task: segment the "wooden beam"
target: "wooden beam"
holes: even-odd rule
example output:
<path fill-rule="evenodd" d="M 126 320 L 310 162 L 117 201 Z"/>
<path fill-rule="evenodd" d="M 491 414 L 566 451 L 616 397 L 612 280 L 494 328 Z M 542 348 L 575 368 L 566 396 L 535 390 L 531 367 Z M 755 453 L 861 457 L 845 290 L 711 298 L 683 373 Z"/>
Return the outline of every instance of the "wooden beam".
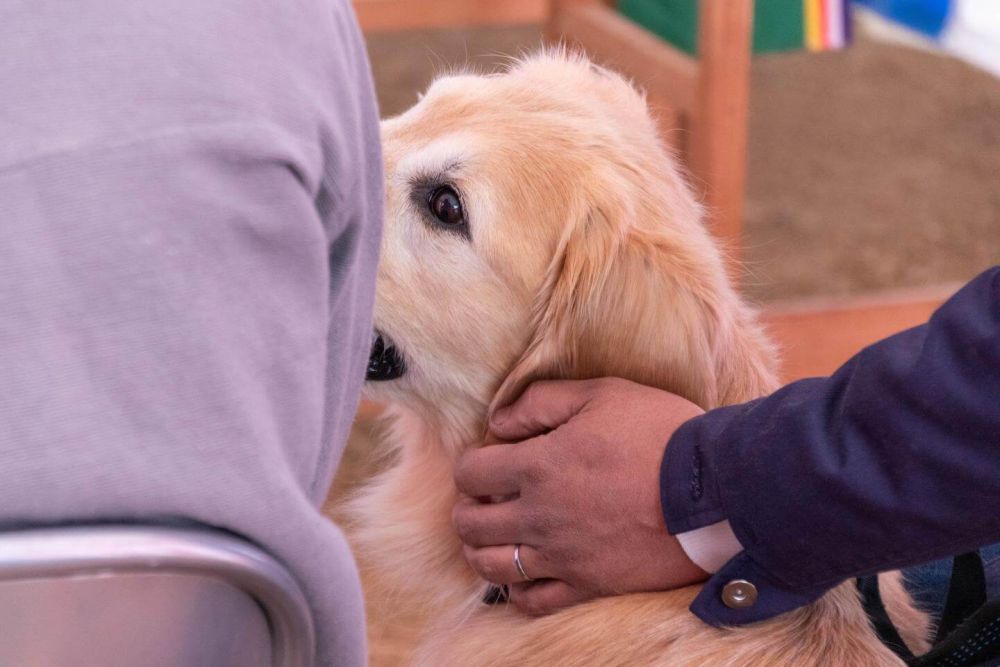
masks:
<path fill-rule="evenodd" d="M 689 160 L 695 179 L 695 186 L 704 190 L 712 230 L 723 242 L 734 261 L 740 248 L 746 168 L 746 157 L 753 5 L 753 0 L 701 0 L 699 7 L 698 59 L 701 75 L 698 82 L 696 106 L 692 115 Z"/>
<path fill-rule="evenodd" d="M 764 310 L 763 319 L 768 330 L 781 347 L 782 363 L 782 380 L 786 382 L 807 377 L 829 375 L 848 359 L 864 347 L 900 331 L 926 322 L 937 307 L 960 288 L 960 284 L 948 284 L 925 289 L 892 291 L 850 298 L 791 301 L 772 304 Z"/>
<path fill-rule="evenodd" d="M 548 18 L 550 0 L 353 0 L 354 8 L 363 31 L 368 32 L 396 31 L 422 29 L 469 27 L 496 25 L 543 24 Z"/>
<path fill-rule="evenodd" d="M 547 35 L 554 41 L 565 40 L 568 45 L 580 46 L 597 61 L 610 66 L 635 80 L 639 86 L 649 91 L 654 103 L 669 103 L 672 113 L 686 113 L 694 107 L 698 65 L 693 59 L 599 1 L 555 0 Z"/>

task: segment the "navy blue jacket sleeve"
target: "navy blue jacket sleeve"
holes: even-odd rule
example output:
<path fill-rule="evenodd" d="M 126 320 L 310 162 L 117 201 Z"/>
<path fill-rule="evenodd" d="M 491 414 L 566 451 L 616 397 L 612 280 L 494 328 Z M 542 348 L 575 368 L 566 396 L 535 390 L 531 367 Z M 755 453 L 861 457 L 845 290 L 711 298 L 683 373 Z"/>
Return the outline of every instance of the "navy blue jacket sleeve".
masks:
<path fill-rule="evenodd" d="M 938 309 L 927 324 L 902 332 L 863 350 L 828 378 L 801 380 L 755 402 L 714 410 L 685 424 L 670 438 L 661 472 L 661 493 L 667 527 L 675 534 L 727 519 L 744 549 L 709 580 L 691 610 L 712 625 L 740 624 L 769 618 L 816 599 L 827 589 L 849 577 L 920 563 L 1000 541 L 1000 266 L 978 276 Z M 758 603 L 745 609 L 730 609 L 721 602 L 720 589 L 732 579 L 746 579 L 758 587 Z"/>

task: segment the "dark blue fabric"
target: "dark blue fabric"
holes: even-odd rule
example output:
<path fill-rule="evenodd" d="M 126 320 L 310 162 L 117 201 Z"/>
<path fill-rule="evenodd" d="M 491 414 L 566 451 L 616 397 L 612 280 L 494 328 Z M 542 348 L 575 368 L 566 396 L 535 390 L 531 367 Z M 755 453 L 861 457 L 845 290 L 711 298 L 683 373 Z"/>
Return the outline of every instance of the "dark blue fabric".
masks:
<path fill-rule="evenodd" d="M 923 563 L 1000 541 L 1000 266 L 979 275 L 942 306 L 925 325 L 897 334 L 860 352 L 830 377 L 798 381 L 761 400 L 711 411 L 681 427 L 669 442 L 660 475 L 665 519 L 671 533 L 685 532 L 727 518 L 745 550 L 714 576 L 691 609 L 712 624 L 737 624 L 765 618 L 796 608 L 841 581 L 859 575 Z M 745 578 L 757 584 L 760 600 L 749 612 L 724 608 L 716 590 L 732 578 Z M 1000 564 L 990 560 L 987 568 L 1000 569 Z"/>

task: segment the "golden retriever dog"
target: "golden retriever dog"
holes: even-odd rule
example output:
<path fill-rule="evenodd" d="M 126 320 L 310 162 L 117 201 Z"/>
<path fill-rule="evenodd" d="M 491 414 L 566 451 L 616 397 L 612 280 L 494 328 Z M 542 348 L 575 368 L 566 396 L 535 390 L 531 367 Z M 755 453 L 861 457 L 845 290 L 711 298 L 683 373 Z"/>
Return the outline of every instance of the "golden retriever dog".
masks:
<path fill-rule="evenodd" d="M 534 379 L 619 377 L 678 393 L 705 408 L 749 400 L 776 389 L 775 352 L 756 319 L 729 282 L 721 255 L 703 224 L 703 213 L 658 135 L 642 96 L 624 79 L 577 56 L 547 52 L 516 62 L 499 75 L 450 75 L 435 81 L 415 107 L 383 124 L 386 183 L 386 218 L 374 319 L 377 332 L 365 395 L 387 406 L 387 441 L 394 463 L 350 502 L 351 535 L 366 577 L 372 622 L 378 627 L 382 608 L 420 610 L 423 627 L 406 663 L 423 666 L 669 666 L 825 665 L 849 667 L 903 664 L 875 637 L 852 581 L 840 585 L 809 606 L 751 626 L 717 629 L 704 624 L 687 610 L 700 587 L 599 599 L 543 617 L 527 617 L 508 606 L 482 604 L 486 584 L 467 566 L 450 518 L 457 497 L 452 470 L 462 450 L 484 443 L 489 412 L 511 401 Z M 883 597 L 912 649 L 924 651 L 927 619 L 910 604 L 897 575 L 883 577 Z M 373 636 L 377 664 L 379 636 Z"/>

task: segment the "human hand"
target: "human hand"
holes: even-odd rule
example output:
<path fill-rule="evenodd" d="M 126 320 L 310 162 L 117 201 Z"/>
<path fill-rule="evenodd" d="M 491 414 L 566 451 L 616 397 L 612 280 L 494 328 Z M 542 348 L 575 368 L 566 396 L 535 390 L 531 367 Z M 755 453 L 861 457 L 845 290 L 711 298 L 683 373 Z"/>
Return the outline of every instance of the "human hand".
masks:
<path fill-rule="evenodd" d="M 676 539 L 666 531 L 660 501 L 659 470 L 667 440 L 682 423 L 703 412 L 699 407 L 676 395 L 621 379 L 607 378 L 598 380 L 537 382 L 529 387 L 513 405 L 495 412 L 490 430 L 501 440 L 524 442 L 486 446 L 465 454 L 456 471 L 457 487 L 464 495 L 454 507 L 453 522 L 464 545 L 464 557 L 478 574 L 492 583 L 510 585 L 510 602 L 527 614 L 542 614 L 595 597 L 641 591 L 664 590 L 700 582 L 709 576 L 689 559 Z M 513 561 L 515 544 L 525 572 L 534 580 L 525 582 Z M 487 502 L 490 496 L 510 499 L 496 503 Z"/>

